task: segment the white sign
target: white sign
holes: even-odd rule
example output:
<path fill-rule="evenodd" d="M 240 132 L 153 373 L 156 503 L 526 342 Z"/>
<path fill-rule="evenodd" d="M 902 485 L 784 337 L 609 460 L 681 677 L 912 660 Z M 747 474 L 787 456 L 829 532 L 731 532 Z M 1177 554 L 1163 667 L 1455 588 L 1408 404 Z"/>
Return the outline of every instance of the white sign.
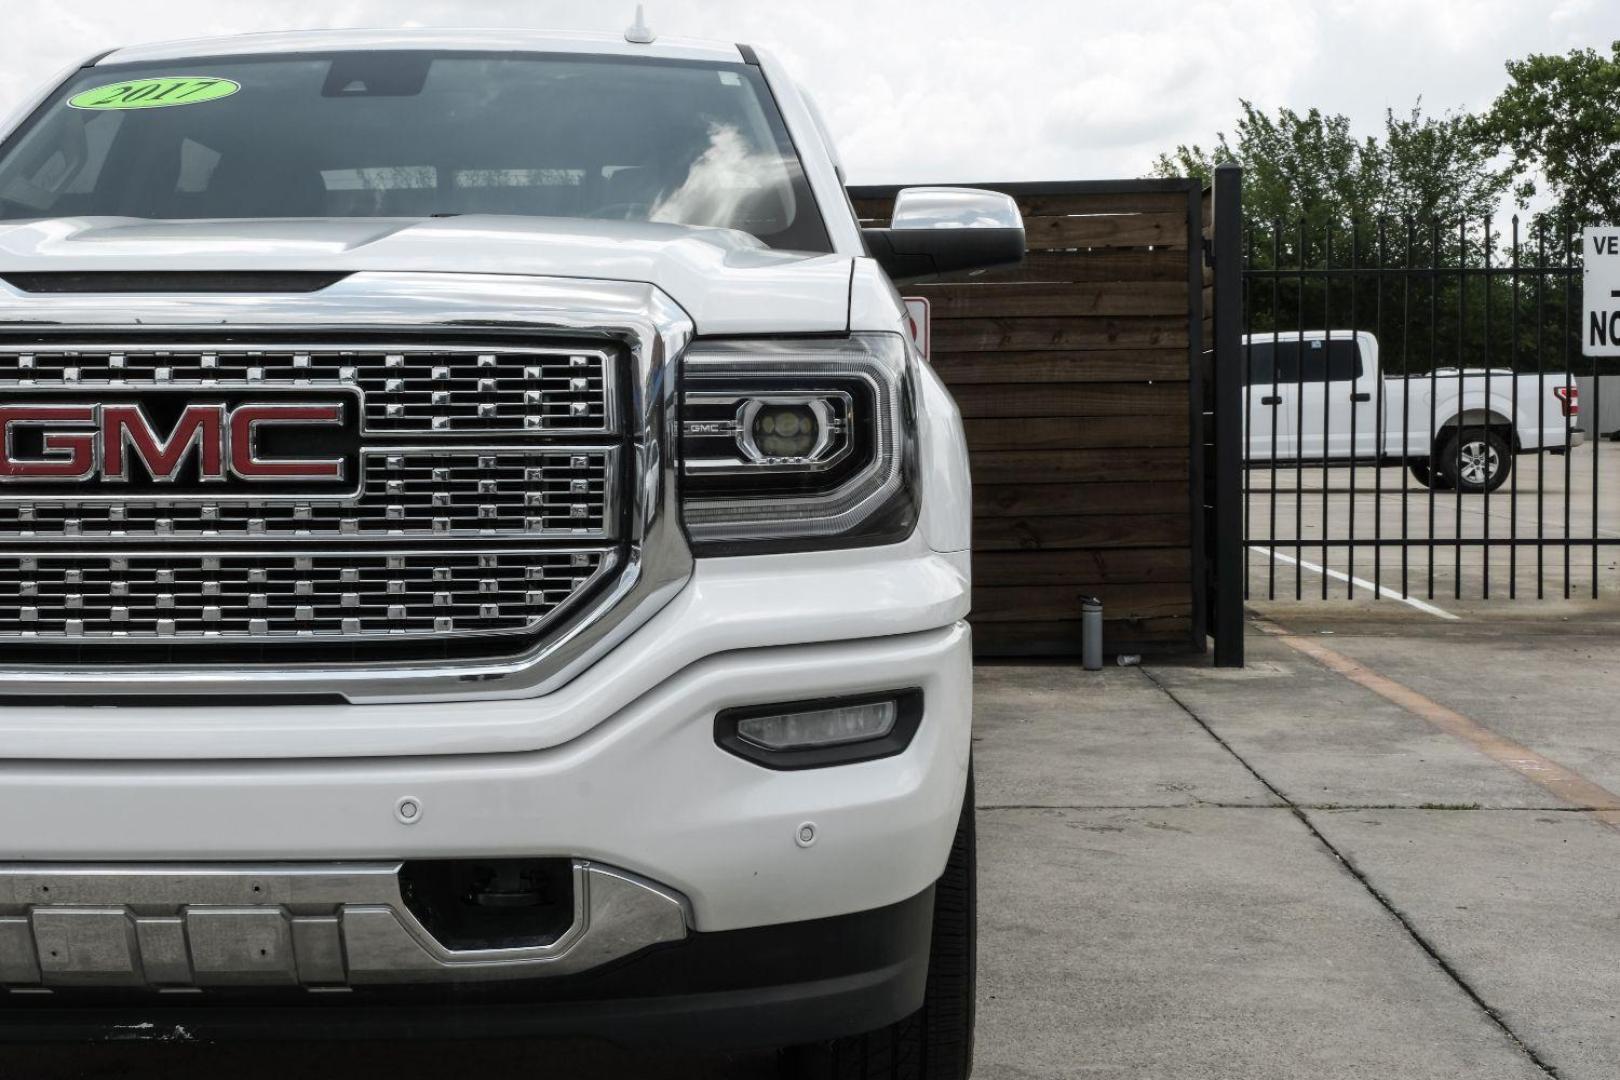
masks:
<path fill-rule="evenodd" d="M 920 297 L 904 297 L 907 313 L 907 326 L 916 348 L 925 361 L 931 359 L 931 312 L 929 299 Z"/>
<path fill-rule="evenodd" d="M 1584 308 L 1581 326 L 1584 356 L 1592 357 L 1620 357 L 1620 227 L 1595 227 L 1586 229 L 1583 234 L 1584 278 Z"/>

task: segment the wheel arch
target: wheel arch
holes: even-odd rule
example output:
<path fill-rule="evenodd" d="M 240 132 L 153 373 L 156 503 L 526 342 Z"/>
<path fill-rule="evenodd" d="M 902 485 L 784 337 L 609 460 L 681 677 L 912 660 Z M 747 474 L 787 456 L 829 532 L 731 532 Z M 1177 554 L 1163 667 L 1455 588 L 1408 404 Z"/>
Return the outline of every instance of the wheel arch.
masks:
<path fill-rule="evenodd" d="M 1440 457 L 1447 442 L 1460 427 L 1483 427 L 1497 432 L 1507 441 L 1513 453 L 1523 452 L 1522 444 L 1511 418 L 1495 407 L 1488 408 L 1474 407 L 1448 418 L 1436 431 L 1431 453 Z"/>

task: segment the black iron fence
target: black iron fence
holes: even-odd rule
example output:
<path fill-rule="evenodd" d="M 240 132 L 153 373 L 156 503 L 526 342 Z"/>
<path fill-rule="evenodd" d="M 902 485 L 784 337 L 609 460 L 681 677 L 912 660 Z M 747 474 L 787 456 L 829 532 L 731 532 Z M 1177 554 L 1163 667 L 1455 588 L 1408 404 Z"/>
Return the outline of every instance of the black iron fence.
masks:
<path fill-rule="evenodd" d="M 1620 421 L 1605 426 L 1603 396 L 1620 405 L 1620 367 L 1581 356 L 1579 234 L 1562 220 L 1388 221 L 1352 225 L 1299 221 L 1247 228 L 1243 237 L 1241 375 L 1245 597 L 1272 599 L 1353 597 L 1490 599 L 1595 596 L 1620 586 L 1620 502 L 1615 499 L 1620 446 L 1607 440 Z"/>

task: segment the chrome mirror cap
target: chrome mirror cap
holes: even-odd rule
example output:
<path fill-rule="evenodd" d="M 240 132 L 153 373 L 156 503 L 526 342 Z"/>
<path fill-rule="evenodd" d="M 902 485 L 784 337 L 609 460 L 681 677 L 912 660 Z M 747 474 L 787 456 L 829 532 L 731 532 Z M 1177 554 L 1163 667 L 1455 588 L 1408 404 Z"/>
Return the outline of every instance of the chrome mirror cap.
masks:
<path fill-rule="evenodd" d="M 900 190 L 896 198 L 889 228 L 897 230 L 942 229 L 991 229 L 1024 230 L 1023 218 L 1016 202 L 1010 195 L 982 189 L 954 187 L 913 187 Z"/>

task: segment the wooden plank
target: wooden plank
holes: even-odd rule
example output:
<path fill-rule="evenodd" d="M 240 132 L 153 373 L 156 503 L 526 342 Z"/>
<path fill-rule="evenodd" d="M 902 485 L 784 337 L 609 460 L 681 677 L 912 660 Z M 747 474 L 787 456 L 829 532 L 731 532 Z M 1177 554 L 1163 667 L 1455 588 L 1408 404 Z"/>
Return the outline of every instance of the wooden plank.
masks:
<path fill-rule="evenodd" d="M 1153 423 L 1144 423 L 1138 418 L 1128 416 L 1100 417 L 975 418 L 964 421 L 969 451 L 1012 450 L 1052 450 L 1127 447 L 1183 447 L 1189 439 L 1189 417 L 1185 411 L 1156 418 Z"/>
<path fill-rule="evenodd" d="M 1188 344 L 1188 325 L 1185 316 L 1128 318 L 993 318 L 935 320 L 933 324 L 933 347 L 942 353 L 984 351 L 1044 351 L 1074 349 L 1147 349 L 1186 348 Z"/>
<path fill-rule="evenodd" d="M 1031 252 L 1017 265 L 945 277 L 944 282 L 979 283 L 1008 282 L 1085 282 L 1152 281 L 1186 283 L 1188 274 L 1188 253 L 1184 250 L 1137 250 L 1096 249 L 1070 252 Z"/>
<path fill-rule="evenodd" d="M 1113 282 L 1109 283 L 1013 283 L 918 285 L 907 289 L 908 294 L 925 296 L 930 300 L 932 317 L 940 320 L 966 317 L 1164 315 L 1185 315 L 1189 309 L 1187 286 L 1181 282 Z"/>
<path fill-rule="evenodd" d="M 1152 549 L 1095 549 L 1068 551 L 988 551 L 975 554 L 973 561 L 974 584 L 983 586 L 1042 585 L 1065 586 L 1075 584 L 1096 587 L 1112 584 L 1158 582 L 1190 582 L 1192 553 L 1184 546 Z"/>
<path fill-rule="evenodd" d="M 975 626 L 997 622 L 1021 622 L 1062 620 L 1077 615 L 1083 596 L 1096 594 L 1103 601 L 1105 612 L 1117 618 L 1174 617 L 1184 615 L 1191 607 L 1190 586 L 1184 582 L 1111 585 L 1101 588 L 1038 586 L 975 586 L 972 591 L 972 616 Z"/>
<path fill-rule="evenodd" d="M 1187 195 L 1179 192 L 1139 193 L 1120 192 L 1078 195 L 1066 194 L 1048 194 L 1019 196 L 1017 200 L 1021 210 L 1026 216 L 1044 216 L 1080 214 L 1125 213 L 1179 213 L 1185 218 Z"/>
<path fill-rule="evenodd" d="M 1179 213 L 1115 214 L 1084 216 L 1033 216 L 1024 218 L 1027 248 L 1031 251 L 1039 251 L 1084 248 L 1151 247 L 1186 250 L 1188 246 L 1188 225 L 1185 210 Z"/>
<path fill-rule="evenodd" d="M 974 653 L 979 658 L 1046 657 L 1079 657 L 1081 641 L 1081 623 L 1077 620 L 1044 622 L 988 622 L 974 626 Z M 1109 619 L 1105 609 L 1104 648 L 1107 655 L 1126 653 L 1160 655 L 1188 652 L 1192 624 L 1191 617 L 1171 617 L 1140 619 Z"/>
<path fill-rule="evenodd" d="M 1189 542 L 1190 532 L 1189 514 L 1185 508 L 1180 513 L 1001 518 L 976 518 L 973 523 L 975 553 L 998 551 L 1041 551 L 1182 546 Z"/>
<path fill-rule="evenodd" d="M 1143 423 L 1156 423 L 1155 417 L 1188 413 L 1188 387 L 1186 383 L 1132 383 L 963 384 L 952 391 L 963 416 L 972 418 L 995 417 L 1032 418 L 1036 417 L 1119 416 L 1138 418 Z"/>
<path fill-rule="evenodd" d="M 1006 353 L 935 353 L 930 363 L 948 386 L 987 383 L 1116 382 L 1150 381 L 1155 382 L 1186 381 L 1190 375 L 1188 355 L 1185 349 L 1145 350 L 1080 350 Z"/>
<path fill-rule="evenodd" d="M 1188 447 L 1166 448 L 1122 448 L 1018 451 L 985 451 L 973 456 L 970 461 L 974 484 L 1027 483 L 1039 481 L 1050 484 L 1091 481 L 1104 478 L 1121 481 L 1168 481 L 1185 483 L 1188 473 Z"/>
<path fill-rule="evenodd" d="M 1128 482 L 975 484 L 973 491 L 974 515 L 980 518 L 992 518 L 1140 514 L 1187 514 L 1189 505 L 1188 489 L 1184 479 L 1179 482 L 1147 483 Z"/>

